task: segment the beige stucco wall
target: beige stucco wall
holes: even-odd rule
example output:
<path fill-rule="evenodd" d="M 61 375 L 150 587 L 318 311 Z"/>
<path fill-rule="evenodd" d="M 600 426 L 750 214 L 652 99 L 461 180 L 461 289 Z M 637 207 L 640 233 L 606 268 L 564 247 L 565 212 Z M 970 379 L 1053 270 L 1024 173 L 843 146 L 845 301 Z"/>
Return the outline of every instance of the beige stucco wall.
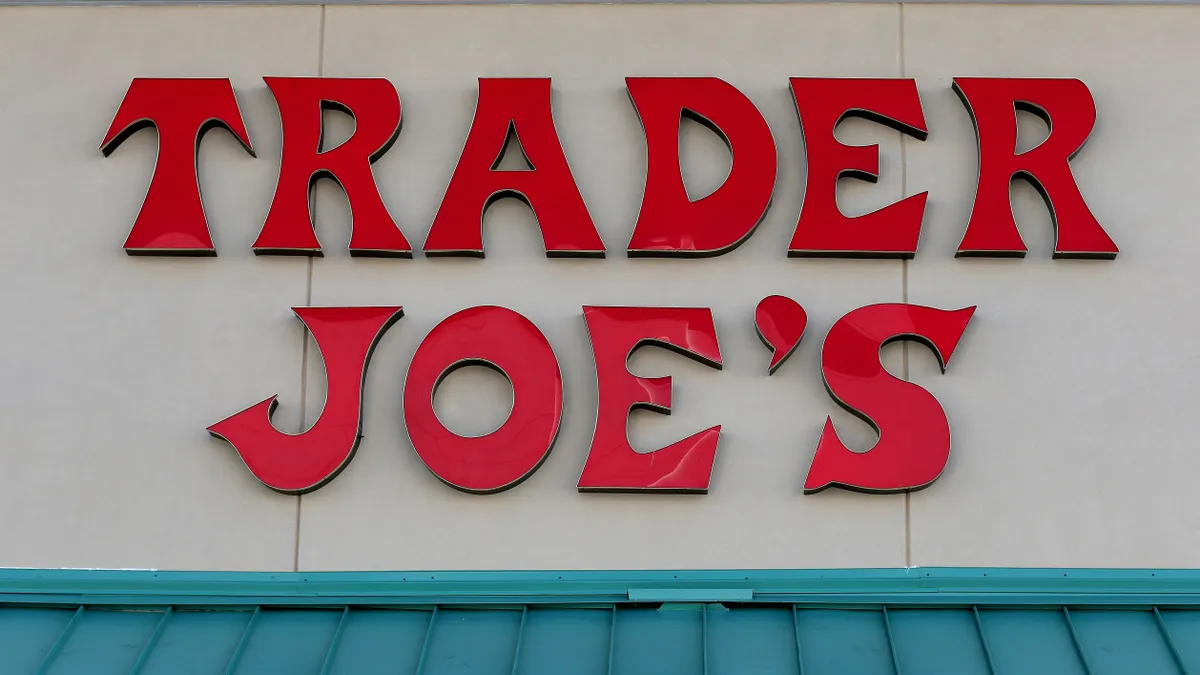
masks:
<path fill-rule="evenodd" d="M 1200 557 L 1200 500 L 1191 489 L 1199 472 L 1194 295 L 1200 239 L 1197 181 L 1200 7 L 772 5 L 0 9 L 0 302 L 0 439 L 0 566 L 303 570 L 320 569 L 688 568 L 970 566 L 1195 566 Z M 336 186 L 321 184 L 316 205 L 323 260 L 255 258 L 250 251 L 273 192 L 281 146 L 277 112 L 262 75 L 388 76 L 404 101 L 404 132 L 375 169 L 384 199 L 414 245 L 422 243 L 465 138 L 480 76 L 552 76 L 557 127 L 581 190 L 611 254 L 603 261 L 547 260 L 528 209 L 505 201 L 488 211 L 487 260 L 361 260 L 347 255 L 348 211 Z M 545 466 L 518 488 L 492 497 L 461 494 L 436 481 L 415 456 L 402 425 L 401 394 L 406 363 L 427 331 L 451 312 L 476 304 L 504 304 L 529 316 L 550 338 L 564 372 L 567 408 L 558 442 Z M 752 240 L 732 254 L 711 260 L 632 261 L 622 255 L 639 205 L 645 166 L 641 130 L 624 88 L 625 75 L 718 75 L 746 92 L 772 125 L 781 163 L 773 207 Z M 848 441 L 867 448 L 871 432 L 826 396 L 819 373 L 820 342 L 832 322 L 855 306 L 900 300 L 949 308 L 980 306 L 948 373 L 939 375 L 932 354 L 920 347 L 888 347 L 884 362 L 937 394 L 954 429 L 954 454 L 938 483 L 915 495 L 800 494 L 803 478 L 827 414 Z M 1083 193 L 1123 252 L 1115 262 L 1052 261 L 1050 219 L 1033 189 L 1014 187 L 1015 209 L 1030 252 L 1025 260 L 985 261 L 953 258 L 973 198 L 976 154 L 971 122 L 949 86 L 960 75 L 1079 77 L 1090 86 L 1100 112 L 1096 130 L 1074 165 Z M 707 496 L 579 495 L 574 488 L 592 433 L 597 393 L 582 304 L 699 305 L 713 307 L 726 366 L 719 372 L 654 349 L 633 358 L 635 373 L 676 377 L 673 415 L 636 413 L 630 431 L 635 446 L 649 450 L 716 423 L 725 425 L 711 491 Z M 786 79 L 791 75 L 916 77 L 931 133 L 923 144 L 861 120 L 843 126 L 844 141 L 881 144 L 881 181 L 844 186 L 842 208 L 860 214 L 922 190 L 931 192 L 920 249 L 914 262 L 790 260 L 783 256 L 802 200 L 805 154 Z M 206 435 L 204 427 L 273 393 L 280 394 L 279 428 L 296 432 L 320 414 L 325 374 L 288 307 L 305 304 L 404 304 L 407 316 L 381 341 L 367 380 L 365 436 L 352 465 L 328 487 L 299 499 L 260 486 L 228 445 Z M 130 258 L 120 249 L 154 168 L 155 134 L 142 131 L 105 160 L 96 149 L 132 77 L 227 76 L 235 86 L 259 159 L 247 157 L 224 132 L 207 136 L 199 163 L 206 207 L 220 257 L 194 260 Z M 770 293 L 787 293 L 808 309 L 809 333 L 792 359 L 772 378 L 751 320 L 755 303 Z M 438 395 L 442 413 L 462 430 L 481 432 L 505 415 L 502 380 L 465 370 Z M 700 190 L 717 186 L 729 161 L 716 138 L 696 126 L 684 135 L 685 176 Z"/>

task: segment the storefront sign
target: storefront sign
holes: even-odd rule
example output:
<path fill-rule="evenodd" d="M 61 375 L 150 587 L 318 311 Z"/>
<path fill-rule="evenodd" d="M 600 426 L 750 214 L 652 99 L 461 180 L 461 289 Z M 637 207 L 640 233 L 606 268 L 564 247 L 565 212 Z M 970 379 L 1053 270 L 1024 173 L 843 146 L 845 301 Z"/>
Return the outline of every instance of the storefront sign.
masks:
<path fill-rule="evenodd" d="M 404 386 L 404 416 L 415 451 L 439 480 L 468 493 L 490 493 L 512 488 L 538 469 L 554 444 L 563 411 L 562 375 L 553 348 L 533 322 L 508 308 L 478 305 L 455 313 L 436 326 L 415 351 Z M 646 132 L 647 160 L 645 195 L 625 253 L 631 257 L 713 257 L 732 251 L 749 238 L 769 208 L 777 176 L 777 150 L 770 127 L 751 101 L 730 84 L 715 78 L 627 78 L 629 96 Z M 944 370 L 974 312 L 894 303 L 852 308 L 830 328 L 822 348 L 822 374 L 832 399 L 876 428 L 881 438 L 867 453 L 848 450 L 828 418 L 805 483 L 806 493 L 834 486 L 871 493 L 915 490 L 931 484 L 946 467 L 951 432 L 943 408 L 928 391 L 887 374 L 878 357 L 881 346 L 896 340 L 917 340 L 933 350 Z M 1042 192 L 1055 224 L 1054 257 L 1113 259 L 1119 250 L 1089 210 L 1071 173 L 1069 161 L 1082 147 L 1095 123 L 1096 108 L 1085 84 L 1073 79 L 956 78 L 953 85 L 976 124 L 980 178 L 958 256 L 1021 257 L 1027 252 L 1012 215 L 1008 188 L 1014 176 L 1026 179 Z M 264 78 L 278 105 L 283 127 L 282 163 L 275 195 L 253 249 L 259 255 L 323 255 L 312 217 L 312 189 L 318 178 L 332 178 L 344 188 L 352 211 L 351 255 L 412 258 L 412 247 L 379 196 L 371 165 L 391 147 L 400 132 L 401 106 L 395 87 L 383 78 Z M 426 256 L 484 256 L 482 213 L 497 199 L 516 196 L 533 210 L 549 257 L 604 257 L 607 251 L 576 185 L 553 123 L 550 79 L 480 79 L 477 111 L 459 160 L 423 247 Z M 591 338 L 599 390 L 596 430 L 578 486 L 581 491 L 707 492 L 721 429 L 719 424 L 654 452 L 638 453 L 628 444 L 627 417 L 634 408 L 670 412 L 672 379 L 634 377 L 626 365 L 631 352 L 646 344 L 660 345 L 719 370 L 722 361 L 713 314 L 708 308 L 583 306 L 583 316 Z M 914 195 L 862 217 L 845 217 L 837 206 L 836 191 L 840 178 L 878 180 L 878 146 L 844 146 L 833 132 L 846 117 L 864 117 L 923 141 L 928 134 L 916 85 L 912 79 L 793 78 L 790 84 L 804 138 L 808 169 L 803 203 L 787 256 L 913 258 L 918 247 L 927 193 Z M 361 433 L 363 384 L 371 352 L 385 331 L 403 315 L 401 307 L 294 307 L 311 333 L 327 366 L 328 393 L 324 411 L 309 431 L 296 435 L 279 433 L 271 424 L 274 396 L 208 428 L 233 445 L 254 475 L 269 487 L 285 493 L 308 493 L 333 479 L 351 461 Z M 159 155 L 147 196 L 124 246 L 130 255 L 216 255 L 204 213 L 196 169 L 203 134 L 224 126 L 253 154 L 232 86 L 226 79 L 137 79 L 132 83 L 100 148 L 107 155 L 138 129 L 153 125 L 159 133 Z M 514 390 L 513 410 L 501 428 L 480 438 L 459 437 L 440 423 L 433 411 L 433 391 L 450 372 L 466 365 L 486 365 L 506 375 Z M 713 193 L 695 201 L 686 194 L 679 162 L 679 125 L 683 116 L 699 120 L 726 141 L 733 158 L 729 176 Z M 757 332 L 772 352 L 767 374 L 781 367 L 806 332 L 803 307 L 787 297 L 769 296 L 753 311 Z M 330 107 L 354 116 L 355 131 L 346 142 L 323 152 L 321 111 Z M 1052 130 L 1034 150 L 1016 152 L 1016 110 L 1035 112 Z M 498 161 L 515 138 L 527 162 L 526 170 L 500 170 Z"/>

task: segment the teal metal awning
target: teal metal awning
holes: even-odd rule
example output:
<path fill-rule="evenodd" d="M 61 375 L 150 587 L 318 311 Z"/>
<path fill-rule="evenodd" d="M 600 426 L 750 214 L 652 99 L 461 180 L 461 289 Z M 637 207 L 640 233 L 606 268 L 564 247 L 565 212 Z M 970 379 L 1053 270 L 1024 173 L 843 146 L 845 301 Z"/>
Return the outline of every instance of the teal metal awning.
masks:
<path fill-rule="evenodd" d="M 1175 571 L 867 570 L 788 572 L 253 574 L 0 570 L 0 674 L 101 675 L 347 675 L 402 674 L 439 675 L 805 675 L 1200 674 L 1200 573 Z"/>

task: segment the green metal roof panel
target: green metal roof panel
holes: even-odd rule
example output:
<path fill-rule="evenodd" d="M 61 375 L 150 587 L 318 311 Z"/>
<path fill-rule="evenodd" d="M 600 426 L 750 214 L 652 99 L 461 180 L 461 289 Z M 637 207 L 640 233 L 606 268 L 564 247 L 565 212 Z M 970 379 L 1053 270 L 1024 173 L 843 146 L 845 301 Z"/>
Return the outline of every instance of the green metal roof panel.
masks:
<path fill-rule="evenodd" d="M 1165 633 L 1171 637 L 1171 646 L 1179 657 L 1183 670 L 1190 675 L 1200 673 L 1200 612 L 1194 611 L 1170 611 L 1164 610 L 1160 613 L 1164 627 Z"/>
<path fill-rule="evenodd" d="M 697 607 L 517 608 L 343 609 L 250 608 L 128 610 L 0 607 L 0 673 L 16 675 L 264 675 L 365 675 L 374 673 L 436 675 L 970 675 L 1049 673 L 1057 675 L 1178 675 L 1197 672 L 1200 610 L 1161 610 L 1161 623 L 1154 609 L 1125 610 L 1105 609 L 816 609 L 782 605 L 725 607 L 711 604 Z M 1186 646 L 1177 659 L 1172 643 Z"/>
<path fill-rule="evenodd" d="M 616 591 L 638 576 L 583 575 L 553 594 L 529 584 L 536 579 L 515 574 L 423 580 L 420 591 L 404 591 L 396 575 L 210 575 L 158 573 L 0 571 L 0 675 L 766 675 L 1200 675 L 1200 572 L 1157 578 L 1086 573 L 1053 584 L 1030 576 L 997 574 L 968 587 L 954 571 L 928 576 L 911 588 L 906 575 L 861 571 L 856 593 L 813 572 L 796 572 L 785 585 L 782 576 L 745 574 L 747 602 L 633 602 Z M 692 578 L 674 585 L 662 579 L 647 579 L 644 588 L 662 589 L 667 597 L 704 597 Z M 732 597 L 729 590 L 713 584 L 712 597 Z M 457 583 L 458 595 L 436 586 Z M 488 603 L 469 602 L 471 597 L 489 597 Z"/>

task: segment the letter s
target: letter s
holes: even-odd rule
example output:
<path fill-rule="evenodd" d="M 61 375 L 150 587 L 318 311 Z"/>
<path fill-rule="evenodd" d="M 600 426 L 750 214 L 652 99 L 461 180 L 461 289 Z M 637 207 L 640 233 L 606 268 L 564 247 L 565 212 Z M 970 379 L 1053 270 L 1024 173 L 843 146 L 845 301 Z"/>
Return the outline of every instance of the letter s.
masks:
<path fill-rule="evenodd" d="M 944 411 L 932 394 L 917 385 L 895 378 L 884 370 L 878 354 L 883 345 L 898 340 L 914 340 L 924 343 L 937 354 L 943 373 L 976 307 L 951 311 L 900 303 L 871 305 L 851 311 L 836 322 L 827 335 L 822 352 L 822 371 L 827 390 L 836 402 L 874 427 L 881 437 L 874 447 L 865 452 L 852 452 L 841 441 L 828 417 L 803 489 L 808 494 L 833 486 L 861 492 L 903 492 L 924 488 L 936 480 L 946 466 L 950 450 L 950 428 Z"/>

